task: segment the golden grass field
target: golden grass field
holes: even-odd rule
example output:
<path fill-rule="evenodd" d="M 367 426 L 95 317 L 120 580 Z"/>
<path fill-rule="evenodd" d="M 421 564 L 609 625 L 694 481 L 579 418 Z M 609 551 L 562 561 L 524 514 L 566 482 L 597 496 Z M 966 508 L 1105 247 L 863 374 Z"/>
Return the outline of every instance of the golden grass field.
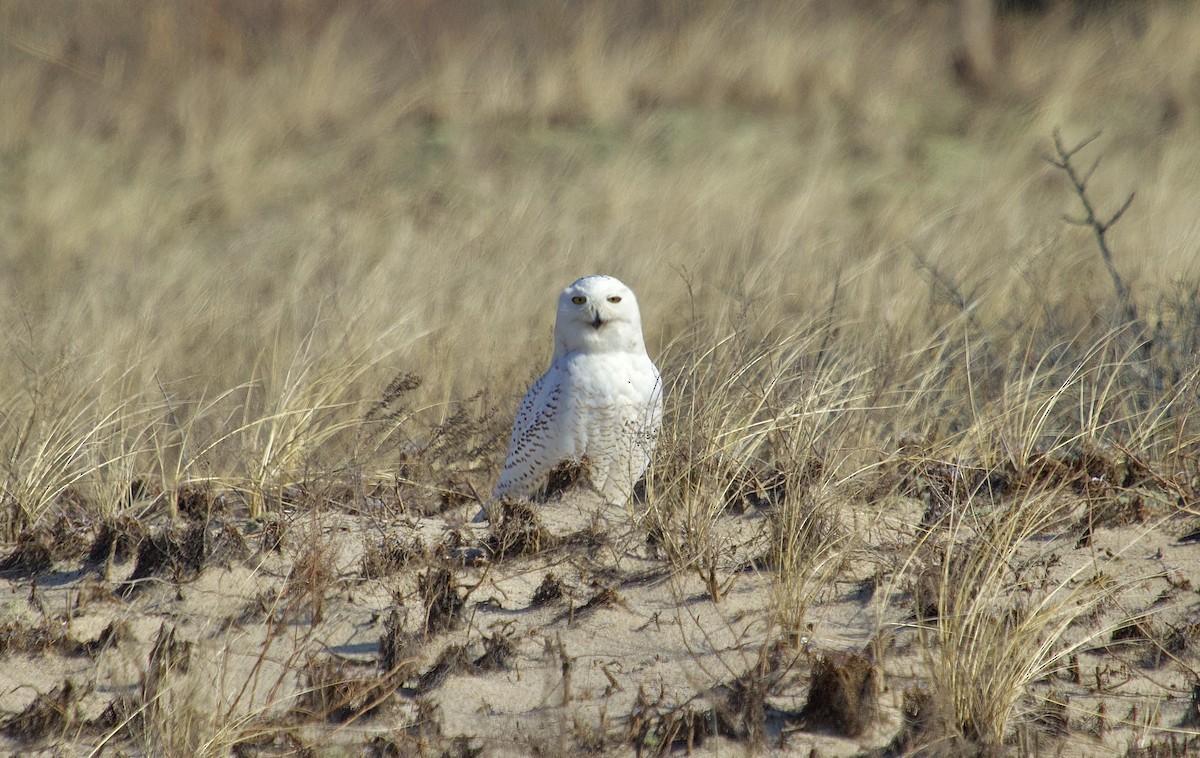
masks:
<path fill-rule="evenodd" d="M 1200 11 L 1190 2 L 1051 3 L 998 18 L 999 76 L 984 85 L 955 77 L 955 17 L 950 1 L 446 2 L 13 2 L 0 5 L 0 634 L 0 753 L 19 755 L 438 755 L 698 754 L 1187 756 L 1200 748 Z M 579 275 L 614 274 L 637 290 L 650 353 L 664 373 L 667 418 L 643 499 L 617 510 L 575 487 L 480 530 L 466 524 L 494 483 L 517 402 L 549 360 L 556 293 Z M 1070 160 L 1086 190 L 1045 159 L 1100 132 Z"/>

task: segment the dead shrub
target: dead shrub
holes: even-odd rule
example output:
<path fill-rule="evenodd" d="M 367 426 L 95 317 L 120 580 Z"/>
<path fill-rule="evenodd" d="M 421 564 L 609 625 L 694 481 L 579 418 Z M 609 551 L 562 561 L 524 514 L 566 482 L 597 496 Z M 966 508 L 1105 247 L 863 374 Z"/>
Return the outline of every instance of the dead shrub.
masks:
<path fill-rule="evenodd" d="M 561 598 L 563 594 L 562 586 L 554 574 L 548 572 L 544 577 L 541 583 L 535 591 L 530 603 L 530 608 L 535 608 L 540 607 Z"/>
<path fill-rule="evenodd" d="M 411 563 L 416 558 L 424 555 L 424 547 L 419 539 L 404 541 L 392 535 L 384 535 L 379 541 L 366 549 L 361 560 L 360 575 L 363 579 L 378 579 L 395 574 Z"/>
<path fill-rule="evenodd" d="M 515 653 L 515 645 L 512 639 L 512 631 L 510 627 L 506 627 L 483 637 L 484 652 L 471 663 L 476 672 L 488 673 L 507 670 L 510 665 L 509 661 Z"/>
<path fill-rule="evenodd" d="M 290 570 L 284 586 L 283 595 L 287 602 L 286 616 L 301 613 L 306 606 L 309 614 L 308 621 L 314 627 L 323 620 L 324 601 L 335 578 L 335 561 L 330 540 L 321 536 L 305 541 L 304 546 Z"/>
<path fill-rule="evenodd" d="M 61 647 L 67 639 L 67 633 L 64 625 L 47 620 L 42 623 L 33 625 L 23 624 L 17 621 L 7 621 L 0 625 L 0 655 L 19 654 L 38 654 Z"/>
<path fill-rule="evenodd" d="M 435 662 L 420 678 L 416 686 L 416 692 L 423 694 L 441 685 L 451 675 L 472 670 L 472 665 L 465 646 L 457 644 L 451 644 L 444 649 Z"/>
<path fill-rule="evenodd" d="M 280 553 L 285 546 L 284 537 L 286 530 L 285 524 L 280 520 L 268 520 L 263 525 L 260 536 L 259 551 L 263 553 L 272 552 Z"/>
<path fill-rule="evenodd" d="M 41 527 L 22 531 L 17 537 L 13 550 L 0 561 L 0 574 L 18 578 L 30 578 L 46 572 L 52 569 L 54 562 L 54 536 L 48 528 Z"/>
<path fill-rule="evenodd" d="M 340 723 L 373 713 L 391 696 L 395 686 L 389 685 L 388 679 L 377 674 L 362 676 L 351 673 L 349 665 L 324 657 L 310 656 L 302 669 L 306 687 L 296 708 L 301 715 Z"/>
<path fill-rule="evenodd" d="M 814 665 L 806 703 L 800 713 L 808 729 L 824 729 L 848 737 L 859 737 L 874 720 L 877 709 L 877 694 L 879 683 L 878 668 L 868 657 L 857 653 L 829 653 L 818 658 Z"/>
<path fill-rule="evenodd" d="M 455 577 L 448 567 L 440 566 L 418 575 L 418 591 L 422 601 L 424 613 L 423 634 L 427 636 L 452 629 L 458 625 L 466 600 L 458 591 Z"/>
<path fill-rule="evenodd" d="M 205 557 L 205 524 L 194 524 L 183 528 L 163 527 L 141 541 L 138 547 L 134 570 L 120 588 L 125 595 L 131 593 L 146 579 L 167 574 L 176 582 L 188 581 L 197 577 L 203 568 Z"/>
<path fill-rule="evenodd" d="M 123 516 L 103 521 L 97 531 L 87 556 L 88 563 L 92 564 L 123 563 L 132 557 L 149 534 L 149 530 L 142 521 L 128 516 Z"/>
<path fill-rule="evenodd" d="M 623 601 L 614 588 L 604 587 L 598 591 L 583 605 L 577 608 L 571 607 L 557 616 L 555 620 L 560 621 L 566 619 L 571 624 L 577 619 L 588 615 L 600 608 L 615 605 L 622 605 Z"/>
<path fill-rule="evenodd" d="M 246 558 L 249 552 L 244 539 L 236 528 L 229 524 L 195 522 L 182 527 L 164 526 L 139 542 L 133 571 L 121 587 L 121 593 L 128 595 L 147 579 L 167 575 L 177 584 L 195 580 L 208 563 L 227 568 L 232 562 Z"/>
<path fill-rule="evenodd" d="M 206 482 L 201 484 L 188 484 L 180 487 L 175 496 L 178 511 L 182 516 L 191 521 L 197 521 L 207 524 L 212 518 L 225 510 L 225 500 L 215 492 L 212 486 Z"/>
<path fill-rule="evenodd" d="M 500 513 L 498 519 L 493 520 L 488 546 L 497 560 L 513 557 L 535 555 L 555 545 L 556 541 L 552 536 L 538 521 L 531 504 L 526 502 L 503 502 L 499 504 Z"/>
<path fill-rule="evenodd" d="M 160 627 L 156 640 L 148 657 L 147 665 L 142 675 L 139 692 L 141 710 L 137 712 L 137 722 L 143 732 L 149 733 L 164 718 L 167 711 L 166 695 L 170 679 L 186 674 L 190 670 L 193 642 L 179 639 L 175 627 L 164 622 Z"/>
<path fill-rule="evenodd" d="M 663 756 L 681 747 L 689 753 L 704 743 L 707 738 L 716 734 L 716 724 L 713 710 L 697 703 L 669 704 L 664 701 L 662 690 L 652 698 L 644 685 L 640 685 L 632 710 L 628 718 L 627 735 L 638 757 L 644 755 Z"/>
<path fill-rule="evenodd" d="M 11 738 L 23 743 L 32 743 L 54 735 L 60 735 L 65 732 L 75 717 L 75 706 L 82 695 L 70 680 L 64 680 L 60 686 L 46 693 L 40 694 L 19 713 L 11 716 L 0 724 L 0 732 Z"/>

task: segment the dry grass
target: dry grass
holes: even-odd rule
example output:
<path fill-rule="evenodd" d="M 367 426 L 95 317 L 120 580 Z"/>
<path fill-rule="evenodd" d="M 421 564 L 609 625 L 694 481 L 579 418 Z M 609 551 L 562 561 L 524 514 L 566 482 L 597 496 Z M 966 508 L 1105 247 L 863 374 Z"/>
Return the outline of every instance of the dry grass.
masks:
<path fill-rule="evenodd" d="M 89 4 L 6 2 L 0 19 L 0 576 L 30 598 L 5 631 L 3 655 L 75 654 L 72 613 L 39 605 L 39 578 L 67 564 L 100 577 L 64 604 L 157 608 L 163 584 L 187 593 L 216 567 L 278 578 L 212 631 L 185 634 L 216 656 L 189 670 L 167 641 L 122 652 L 141 679 L 107 720 L 74 712 L 93 690 L 60 678 L 29 703 L 29 727 L 3 722 L 13 741 L 65 740 L 179 754 L 284 754 L 335 743 L 380 707 L 408 726 L 370 742 L 376 749 L 470 754 L 475 743 L 445 733 L 432 698 L 450 677 L 481 675 L 512 633 L 478 627 L 479 606 L 527 573 L 544 584 L 528 606 L 565 625 L 636 606 L 639 582 L 670 573 L 673 588 L 698 586 L 738 642 L 686 697 L 638 695 L 628 714 L 574 712 L 567 666 L 554 685 L 562 702 L 558 736 L 529 735 L 530 746 L 663 751 L 717 737 L 783 746 L 793 731 L 842 724 L 882 751 L 1006 750 L 1052 731 L 1120 732 L 1153 755 L 1187 744 L 1194 721 L 1168 736 L 1150 714 L 1198 668 L 1188 589 L 1169 572 L 1164 627 L 1140 626 L 1141 663 L 1124 661 L 1112 635 L 1151 611 L 1128 606 L 1135 578 L 1106 574 L 1123 553 L 1094 547 L 1106 529 L 1127 529 L 1132 540 L 1199 514 L 1200 231 L 1193 201 L 1200 196 L 1200 9 L 1186 3 L 1129 3 L 1002 16 L 1001 79 L 985 93 L 954 81 L 950 3 L 713 2 L 521 3 L 156 3 L 135 10 L 108 0 Z M 650 351 L 664 372 L 668 414 L 657 461 L 619 539 L 597 527 L 556 535 L 520 509 L 478 545 L 457 514 L 492 487 L 515 402 L 547 358 L 554 294 L 578 274 L 617 274 L 639 292 Z M 412 612 L 389 614 L 384 673 L 358 674 L 320 649 L 363 584 Z M 895 680 L 906 702 L 859 709 L 837 684 L 849 662 Z M 783 665 L 745 693 L 779 636 L 823 696 L 807 712 L 770 704 L 811 684 Z M 813 647 L 850 586 L 870 634 L 827 650 Z M 1062 222 L 1084 196 L 1103 220 L 1133 191 L 1136 200 L 1100 237 Z M 1100 128 L 1069 176 L 1044 162 L 1059 128 L 1068 147 Z M 1136 692 L 1141 709 L 1108 712 L 1120 670 L 1156 683 Z M 343 516 L 372 524 L 360 556 L 342 545 Z M 745 609 L 739 590 L 764 586 L 769 619 Z M 217 670 L 253 658 L 245 683 Z M 568 662 L 560 639 L 549 666 Z M 1071 674 L 1080 657 L 1095 671 Z"/>

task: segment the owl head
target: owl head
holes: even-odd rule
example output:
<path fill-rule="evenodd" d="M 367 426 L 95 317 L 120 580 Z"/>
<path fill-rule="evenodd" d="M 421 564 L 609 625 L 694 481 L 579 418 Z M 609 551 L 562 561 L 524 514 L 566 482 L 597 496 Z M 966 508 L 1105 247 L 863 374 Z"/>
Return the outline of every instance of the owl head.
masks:
<path fill-rule="evenodd" d="M 634 292 L 617 278 L 604 275 L 591 275 L 579 279 L 564 289 L 559 296 L 555 329 L 555 359 L 569 352 L 645 352 L 639 308 Z"/>

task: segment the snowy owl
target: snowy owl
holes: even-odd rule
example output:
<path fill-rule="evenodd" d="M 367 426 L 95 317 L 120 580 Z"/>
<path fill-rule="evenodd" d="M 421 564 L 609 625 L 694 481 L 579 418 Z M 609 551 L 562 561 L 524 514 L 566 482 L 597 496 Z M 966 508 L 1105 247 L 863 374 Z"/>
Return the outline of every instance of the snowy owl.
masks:
<path fill-rule="evenodd" d="M 661 376 L 645 350 L 638 303 L 632 290 L 613 276 L 593 275 L 579 279 L 563 290 L 558 300 L 551 367 L 530 387 L 520 406 L 511 435 L 506 461 L 494 492 L 494 498 L 528 496 L 540 488 L 553 468 L 563 461 L 580 461 L 594 489 L 609 502 L 624 504 L 647 467 L 658 436 L 662 415 Z"/>

